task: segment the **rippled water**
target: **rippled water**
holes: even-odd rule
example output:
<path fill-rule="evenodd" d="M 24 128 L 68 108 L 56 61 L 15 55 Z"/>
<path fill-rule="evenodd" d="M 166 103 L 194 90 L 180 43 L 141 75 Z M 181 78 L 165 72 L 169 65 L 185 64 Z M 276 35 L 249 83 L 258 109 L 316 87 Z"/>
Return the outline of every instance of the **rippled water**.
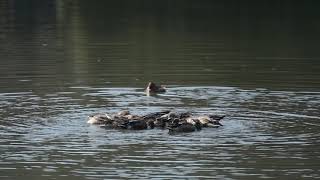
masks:
<path fill-rule="evenodd" d="M 225 87 L 168 87 L 168 93 L 154 97 L 148 97 L 143 94 L 142 89 L 130 88 L 113 88 L 69 87 L 69 92 L 58 92 L 41 96 L 31 92 L 13 93 L 1 93 L 1 107 L 3 120 L 0 127 L 1 139 L 1 177 L 14 177 L 19 173 L 29 177 L 47 176 L 54 178 L 72 175 L 90 179 L 113 178 L 214 178 L 236 179 L 282 177 L 290 178 L 319 177 L 318 163 L 316 159 L 319 158 L 319 113 L 316 108 L 320 106 L 320 93 L 308 92 L 272 91 L 264 89 L 245 90 L 237 88 Z M 217 129 L 205 129 L 199 132 L 172 136 L 168 134 L 167 130 L 125 131 L 109 130 L 85 124 L 87 115 L 98 112 L 108 112 L 117 111 L 126 107 L 134 113 L 141 114 L 165 109 L 188 110 L 192 112 L 226 114 L 227 118 L 223 121 L 224 127 Z"/>
<path fill-rule="evenodd" d="M 320 118 L 320 57 L 317 44 L 320 40 L 318 22 L 319 12 L 314 3 L 306 2 L 301 4 L 284 2 L 266 1 L 261 3 L 210 1 L 193 2 L 189 1 L 121 1 L 117 2 L 103 1 L 94 3 L 80 0 L 70 1 L 5 1 L 0 1 L 0 179 L 7 179 L 210 179 L 256 179 L 260 178 L 293 179 L 320 178 L 319 164 L 320 156 L 319 136 Z M 226 115 L 221 128 L 177 135 L 169 135 L 167 130 L 124 131 L 108 130 L 86 124 L 87 116 L 98 112 L 116 112 L 125 108 L 138 115 L 163 110 L 190 111 L 196 113 Z M 165 84 L 168 89 L 168 93 L 147 97 L 143 92 L 143 88 L 150 79 Z"/>

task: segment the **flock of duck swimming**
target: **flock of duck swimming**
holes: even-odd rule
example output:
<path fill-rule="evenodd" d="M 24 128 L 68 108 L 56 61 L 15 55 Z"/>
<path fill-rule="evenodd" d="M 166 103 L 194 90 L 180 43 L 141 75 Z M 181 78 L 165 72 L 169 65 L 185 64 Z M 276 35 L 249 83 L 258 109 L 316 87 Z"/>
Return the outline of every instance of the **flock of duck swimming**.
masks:
<path fill-rule="evenodd" d="M 226 116 L 212 115 L 194 115 L 190 112 L 182 112 L 164 111 L 151 113 L 143 115 L 136 115 L 132 114 L 127 110 L 123 110 L 119 112 L 111 114 L 112 113 L 97 114 L 89 116 L 87 123 L 95 125 L 99 125 L 101 127 L 113 129 L 139 130 L 153 129 L 156 128 L 164 129 L 168 129 L 169 134 L 178 133 L 199 131 L 203 128 L 217 128 L 223 126 L 219 121 Z M 146 94 L 150 95 L 158 93 L 162 93 L 166 91 L 165 87 L 161 86 L 157 86 L 154 82 L 149 82 L 145 90 Z"/>

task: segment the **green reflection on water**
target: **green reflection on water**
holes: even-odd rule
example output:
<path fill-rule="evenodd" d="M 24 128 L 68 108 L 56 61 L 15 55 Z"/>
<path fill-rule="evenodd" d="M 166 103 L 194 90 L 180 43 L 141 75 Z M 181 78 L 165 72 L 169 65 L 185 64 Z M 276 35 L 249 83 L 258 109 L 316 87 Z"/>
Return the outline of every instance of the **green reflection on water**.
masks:
<path fill-rule="evenodd" d="M 14 87 L 17 79 L 33 79 L 32 83 L 49 86 L 77 84 L 99 86 L 141 86 L 150 80 L 162 82 L 166 84 L 239 86 L 246 87 L 287 88 L 317 89 L 320 85 L 317 79 L 320 77 L 319 54 L 317 47 L 319 40 L 318 12 L 313 3 L 309 2 L 299 3 L 284 1 L 243 2 L 233 1 L 228 2 L 220 1 L 125 1 L 110 2 L 66 1 L 57 0 L 52 2 L 46 1 L 42 2 L 34 1 L 25 2 L 15 1 L 4 1 L 0 6 L 2 14 L 1 29 L 1 39 L 6 43 L 1 44 L 2 73 L 6 79 Z"/>

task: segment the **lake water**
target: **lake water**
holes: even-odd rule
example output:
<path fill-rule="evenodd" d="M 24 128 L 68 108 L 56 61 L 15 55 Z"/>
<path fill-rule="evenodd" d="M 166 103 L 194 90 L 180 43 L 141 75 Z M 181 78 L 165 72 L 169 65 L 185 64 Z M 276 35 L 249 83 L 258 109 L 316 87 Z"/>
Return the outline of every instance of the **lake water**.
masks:
<path fill-rule="evenodd" d="M 77 0 L 73 1 L 48 1 L 32 0 L 28 1 L 2 0 L 0 7 L 0 179 L 210 179 L 253 179 L 264 178 L 287 179 L 308 179 L 320 178 L 320 111 L 320 53 L 319 49 L 320 33 L 318 2 L 266 1 L 174 1 L 121 0 L 116 2 L 106 1 L 93 2 Z M 189 111 L 197 113 L 227 115 L 220 129 L 204 129 L 198 132 L 178 135 L 168 135 L 167 130 L 126 131 L 108 130 L 86 124 L 87 116 L 99 112 L 115 112 L 128 108 L 132 113 L 141 114 L 164 110 Z M 150 80 L 167 85 L 168 93 L 147 97 L 143 92 L 144 85 Z"/>

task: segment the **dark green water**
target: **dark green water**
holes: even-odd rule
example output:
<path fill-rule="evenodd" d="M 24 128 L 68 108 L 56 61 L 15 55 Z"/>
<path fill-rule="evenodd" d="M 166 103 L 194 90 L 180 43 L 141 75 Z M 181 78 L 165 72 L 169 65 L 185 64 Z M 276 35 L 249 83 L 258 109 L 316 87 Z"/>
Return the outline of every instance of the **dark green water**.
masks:
<path fill-rule="evenodd" d="M 141 0 L 99 1 L 42 1 L 31 0 L 27 1 L 1 0 L 0 6 L 0 179 L 115 179 L 119 178 L 148 179 L 203 179 L 207 178 L 228 179 L 251 179 L 266 178 L 287 179 L 320 178 L 319 164 L 320 156 L 319 136 L 320 116 L 320 55 L 319 46 L 320 38 L 319 1 L 205 1 L 154 1 Z M 135 113 L 140 114 L 167 109 L 186 110 L 202 113 L 227 114 L 223 128 L 205 130 L 196 133 L 171 136 L 162 130 L 152 130 L 140 132 L 123 132 L 86 125 L 86 116 L 98 112 L 114 112 L 126 108 Z M 142 89 L 150 79 L 168 86 L 168 93 L 153 97 L 144 96 Z"/>

